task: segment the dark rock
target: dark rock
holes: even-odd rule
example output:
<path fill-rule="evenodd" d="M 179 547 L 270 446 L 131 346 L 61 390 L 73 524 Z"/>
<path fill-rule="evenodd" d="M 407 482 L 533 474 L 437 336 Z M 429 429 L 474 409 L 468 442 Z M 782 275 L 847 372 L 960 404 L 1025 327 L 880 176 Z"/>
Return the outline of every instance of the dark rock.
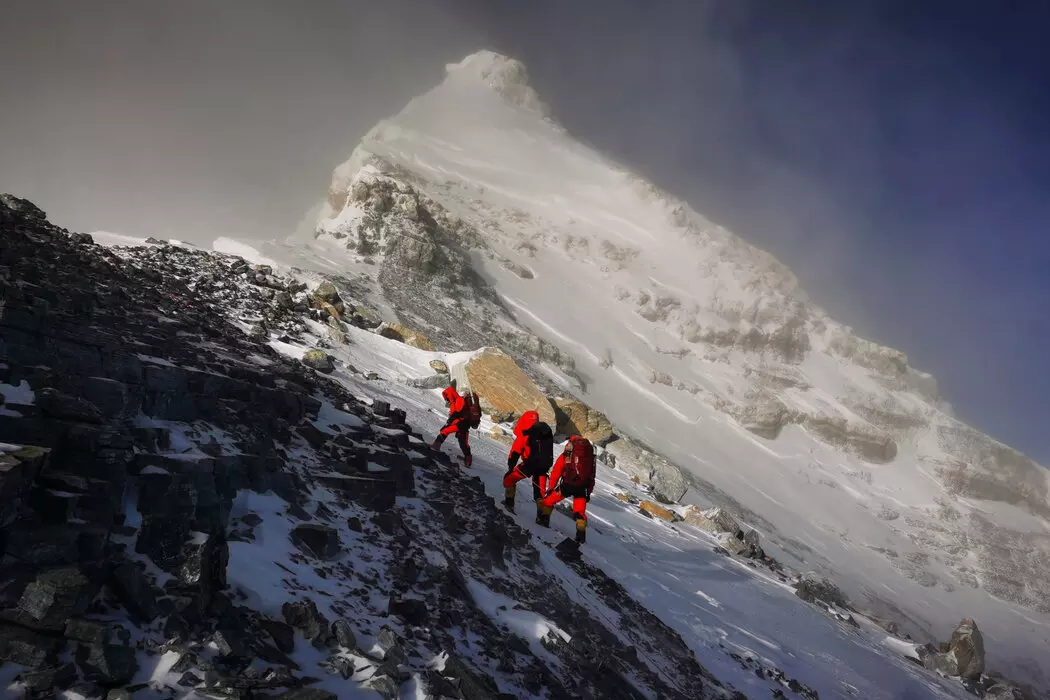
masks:
<path fill-rule="evenodd" d="M 159 591 L 151 582 L 142 568 L 129 560 L 125 560 L 116 566 L 112 572 L 109 583 L 120 601 L 136 620 L 143 622 L 150 622 L 158 615 L 157 598 Z"/>
<path fill-rule="evenodd" d="M 184 687 L 196 687 L 203 683 L 203 679 L 199 676 L 187 670 L 180 678 L 177 682 L 178 685 Z"/>
<path fill-rule="evenodd" d="M 219 656 L 225 659 L 234 659 L 249 662 L 252 657 L 250 646 L 243 630 L 222 629 L 215 632 L 212 637 L 212 641 L 215 645 Z"/>
<path fill-rule="evenodd" d="M 425 601 L 411 598 L 399 599 L 391 596 L 388 612 L 393 615 L 396 615 L 404 619 L 408 624 L 412 625 L 421 626 L 427 623 L 429 616 L 429 609 Z"/>
<path fill-rule="evenodd" d="M 83 398 L 99 409 L 103 416 L 110 418 L 121 416 L 129 409 L 129 392 L 126 384 L 106 377 L 89 377 L 84 380 L 82 387 Z"/>
<path fill-rule="evenodd" d="M 76 660 L 85 677 L 108 686 L 123 685 L 131 681 L 138 669 L 135 649 L 131 647 L 113 645 L 100 644 L 96 645 L 82 645 L 77 649 Z"/>
<path fill-rule="evenodd" d="M 36 392 L 36 404 L 44 414 L 62 420 L 69 420 L 97 424 L 102 422 L 103 415 L 97 406 L 83 399 L 66 394 L 54 389 L 42 389 Z"/>
<path fill-rule="evenodd" d="M 949 654 L 953 655 L 958 667 L 958 675 L 965 679 L 970 680 L 979 678 L 984 671 L 985 665 L 985 653 L 982 635 L 975 621 L 971 619 L 963 619 L 953 632 L 951 637 Z"/>
<path fill-rule="evenodd" d="M 341 619 L 332 622 L 332 633 L 340 646 L 352 650 L 356 648 L 356 636 L 349 622 Z"/>
<path fill-rule="evenodd" d="M 455 679 L 458 683 L 460 692 L 465 700 L 488 700 L 498 697 L 500 692 L 498 684 L 490 677 L 470 667 L 454 654 L 448 654 L 442 675 Z"/>
<path fill-rule="evenodd" d="M 142 526 L 136 542 L 135 552 L 149 556 L 158 566 L 167 571 L 175 571 L 181 562 L 184 546 L 190 538 L 190 522 L 186 515 L 148 515 L 143 517 Z"/>
<path fill-rule="evenodd" d="M 302 601 L 285 603 L 282 607 L 282 615 L 287 623 L 301 632 L 306 639 L 317 648 L 326 648 L 330 642 L 331 626 L 327 619 L 321 614 L 312 600 L 307 599 Z"/>
<path fill-rule="evenodd" d="M 984 691 L 983 696 L 984 700 L 1026 700 L 1023 691 L 1006 683 L 999 682 Z"/>
<path fill-rule="evenodd" d="M 360 518 L 354 516 L 348 517 L 348 526 L 350 530 L 358 533 L 363 532 L 363 524 Z"/>
<path fill-rule="evenodd" d="M 849 602 L 844 593 L 830 580 L 810 572 L 803 575 L 796 588 L 796 596 L 805 601 L 811 603 L 822 602 L 835 605 L 841 608 L 849 608 Z"/>
<path fill-rule="evenodd" d="M 64 636 L 69 639 L 89 644 L 106 644 L 111 642 L 114 630 L 113 626 L 108 622 L 78 618 L 71 618 L 65 622 Z M 126 630 L 121 630 L 126 635 Z"/>
<path fill-rule="evenodd" d="M 99 589 L 100 582 L 89 579 L 77 567 L 65 567 L 43 571 L 26 586 L 18 605 L 17 622 L 33 628 L 44 630 L 63 630 L 67 618 L 83 613 Z"/>
<path fill-rule="evenodd" d="M 337 556 L 341 550 L 341 542 L 337 531 L 329 527 L 315 524 L 303 524 L 297 526 L 291 531 L 290 536 L 292 543 L 302 551 L 322 559 L 331 559 Z"/>
<path fill-rule="evenodd" d="M 270 636 L 278 650 L 286 654 L 294 652 L 295 639 L 294 628 L 288 624 L 279 621 L 268 619 L 262 619 L 259 624 L 265 632 Z"/>
<path fill-rule="evenodd" d="M 195 531 L 184 545 L 178 572 L 180 583 L 196 587 L 202 598 L 202 604 L 207 605 L 213 594 L 226 588 L 226 571 L 229 558 L 228 544 L 223 537 Z"/>
<path fill-rule="evenodd" d="M 312 349 L 305 352 L 301 360 L 304 365 L 311 368 L 324 373 L 331 373 L 335 368 L 334 362 L 330 356 L 322 350 L 318 349 Z"/>
<path fill-rule="evenodd" d="M 259 515 L 255 513 L 248 513 L 240 517 L 241 521 L 247 525 L 251 527 L 255 527 L 262 523 L 263 519 Z"/>
<path fill-rule="evenodd" d="M 27 629 L 0 622 L 0 661 L 5 661 L 33 668 L 39 668 L 53 659 L 60 646 L 60 641 L 56 638 L 45 636 Z"/>
<path fill-rule="evenodd" d="M 107 691 L 96 683 L 88 682 L 78 682 L 68 687 L 63 695 L 65 697 L 71 697 L 86 700 L 106 700 L 107 696 Z"/>
<path fill-rule="evenodd" d="M 330 437 L 311 424 L 305 424 L 297 427 L 296 430 L 306 441 L 313 449 L 318 450 L 323 447 Z"/>
<path fill-rule="evenodd" d="M 388 510 L 396 504 L 397 484 L 393 479 L 376 478 L 371 476 L 334 474 L 317 477 L 319 481 L 330 488 L 348 497 L 356 503 L 371 510 L 380 511 Z"/>
<path fill-rule="evenodd" d="M 68 522 L 73 516 L 77 506 L 78 498 L 77 494 L 45 488 L 36 488 L 31 493 L 29 499 L 29 505 L 45 524 L 60 524 Z"/>
<path fill-rule="evenodd" d="M 107 694 L 106 700 L 132 700 L 134 695 L 126 689 L 110 689 Z"/>
<path fill-rule="evenodd" d="M 399 696 L 400 683 L 387 675 L 378 675 L 372 677 L 367 683 L 368 687 L 374 691 L 385 700 L 396 700 Z"/>
<path fill-rule="evenodd" d="M 323 689 L 304 687 L 289 690 L 274 696 L 272 696 L 273 700 L 338 700 L 338 696 L 332 693 Z"/>
<path fill-rule="evenodd" d="M 70 663 L 57 666 L 50 666 L 22 673 L 20 677 L 28 691 L 44 691 L 67 687 L 77 679 L 77 673 L 75 665 Z"/>
<path fill-rule="evenodd" d="M 15 450 L 0 453 L 0 528 L 9 525 L 16 517 L 21 503 L 28 493 L 30 487 L 49 457 L 50 450 L 36 447 L 22 447 Z"/>

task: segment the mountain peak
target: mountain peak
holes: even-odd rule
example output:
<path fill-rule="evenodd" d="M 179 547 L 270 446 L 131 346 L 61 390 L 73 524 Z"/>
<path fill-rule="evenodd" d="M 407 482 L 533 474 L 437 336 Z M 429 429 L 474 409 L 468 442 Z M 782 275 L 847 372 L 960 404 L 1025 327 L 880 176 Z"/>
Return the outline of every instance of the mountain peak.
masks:
<path fill-rule="evenodd" d="M 547 116 L 549 110 L 529 83 L 528 71 L 521 61 L 490 50 L 481 50 L 467 56 L 458 63 L 446 64 L 446 83 L 480 82 L 497 94 L 506 102 Z"/>

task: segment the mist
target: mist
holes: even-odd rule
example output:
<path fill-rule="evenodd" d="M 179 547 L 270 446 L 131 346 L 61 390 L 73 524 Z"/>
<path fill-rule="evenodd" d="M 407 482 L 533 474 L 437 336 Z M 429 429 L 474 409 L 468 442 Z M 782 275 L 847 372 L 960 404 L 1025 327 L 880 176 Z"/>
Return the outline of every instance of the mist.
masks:
<path fill-rule="evenodd" d="M 1050 147 L 1043 126 L 1050 115 L 1049 64 L 1040 48 L 1050 12 L 1036 7 L 1006 11 L 947 3 L 707 2 L 423 2 L 113 2 L 100 3 L 6 1 L 0 60 L 7 70 L 0 86 L 0 189 L 35 200 L 61 226 L 207 242 L 218 236 L 264 239 L 287 236 L 325 192 L 332 172 L 369 128 L 442 79 L 444 65 L 480 48 L 493 48 L 525 61 L 536 89 L 570 132 L 694 205 L 698 211 L 789 264 L 816 302 L 864 336 L 907 352 L 916 367 L 933 373 L 960 416 L 1047 464 L 1050 453 L 1045 427 L 1050 417 L 1050 279 L 1049 203 Z"/>

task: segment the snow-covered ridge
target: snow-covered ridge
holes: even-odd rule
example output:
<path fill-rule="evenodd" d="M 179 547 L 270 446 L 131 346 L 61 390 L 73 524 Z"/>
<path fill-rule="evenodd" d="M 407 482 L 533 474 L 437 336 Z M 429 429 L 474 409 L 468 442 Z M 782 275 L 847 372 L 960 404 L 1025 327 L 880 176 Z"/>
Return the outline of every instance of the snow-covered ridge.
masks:
<path fill-rule="evenodd" d="M 299 267 L 338 273 L 449 349 L 501 344 L 521 330 L 550 350 L 519 353 L 558 386 L 605 413 L 617 427 L 675 462 L 695 479 L 691 497 L 702 502 L 732 502 L 808 565 L 833 571 L 876 610 L 894 612 L 924 630 L 950 625 L 973 614 L 1009 660 L 1031 658 L 1050 624 L 1050 592 L 1042 563 L 1050 553 L 1047 470 L 953 417 L 931 376 L 911 367 L 904 353 L 867 341 L 814 305 L 787 266 L 576 140 L 534 110 L 494 91 L 483 76 L 527 87 L 517 62 L 484 54 L 466 58 L 444 82 L 374 128 L 335 172 L 313 236 L 269 246 L 266 255 Z"/>

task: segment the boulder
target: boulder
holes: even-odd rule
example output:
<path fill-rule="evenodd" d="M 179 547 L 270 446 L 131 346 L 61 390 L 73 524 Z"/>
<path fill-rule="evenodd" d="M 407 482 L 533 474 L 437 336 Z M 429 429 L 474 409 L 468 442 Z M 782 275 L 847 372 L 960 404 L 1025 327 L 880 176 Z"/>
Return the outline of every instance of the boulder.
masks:
<path fill-rule="evenodd" d="M 1021 690 L 1004 682 L 998 682 L 986 690 L 983 696 L 983 700 L 1024 700 L 1025 696 Z"/>
<path fill-rule="evenodd" d="M 318 688 L 301 687 L 292 689 L 271 697 L 275 700 L 338 700 L 339 696 L 329 691 Z"/>
<path fill-rule="evenodd" d="M 672 511 L 652 501 L 640 501 L 639 509 L 653 517 L 670 522 L 676 521 L 676 514 Z"/>
<path fill-rule="evenodd" d="M 605 415 L 591 408 L 582 402 L 571 398 L 556 398 L 553 402 L 557 418 L 557 433 L 568 436 L 581 435 L 597 445 L 604 445 L 612 440 L 614 433 L 612 424 Z"/>
<path fill-rule="evenodd" d="M 736 555 L 741 555 L 747 550 L 747 546 L 744 541 L 738 538 L 733 534 L 726 532 L 719 532 L 716 537 L 719 546 L 731 554 Z"/>
<path fill-rule="evenodd" d="M 849 608 L 849 600 L 835 583 L 812 572 L 804 574 L 796 587 L 796 596 L 805 601 L 811 603 L 822 602 L 835 605 L 841 608 Z"/>
<path fill-rule="evenodd" d="M 439 360 L 431 360 L 428 365 L 433 369 L 435 373 L 445 375 L 449 374 L 449 368 L 446 362 Z"/>
<path fill-rule="evenodd" d="M 44 414 L 63 420 L 79 421 L 89 423 L 101 423 L 103 416 L 98 407 L 86 400 L 63 393 L 55 389 L 45 388 L 36 392 L 36 403 Z"/>
<path fill-rule="evenodd" d="M 302 524 L 295 527 L 290 534 L 290 538 L 293 544 L 302 551 L 321 559 L 331 559 L 337 556 L 341 549 L 341 542 L 337 531 L 327 526 L 315 524 Z"/>
<path fill-rule="evenodd" d="M 608 444 L 603 461 L 614 465 L 638 483 L 648 484 L 653 489 L 653 495 L 660 501 L 666 503 L 677 503 L 683 498 L 688 489 L 688 483 L 686 477 L 678 467 L 652 452 L 630 439 L 621 437 Z"/>
<path fill-rule="evenodd" d="M 958 668 L 958 675 L 967 680 L 974 680 L 979 678 L 984 671 L 985 665 L 985 653 L 982 635 L 975 621 L 971 619 L 963 619 L 952 633 L 948 654 L 954 658 Z"/>
<path fill-rule="evenodd" d="M 349 622 L 343 619 L 332 622 L 332 634 L 336 639 L 338 644 L 343 647 L 352 650 L 357 648 L 356 637 Z"/>
<path fill-rule="evenodd" d="M 102 644 L 80 645 L 76 655 L 76 663 L 83 671 L 85 678 L 109 686 L 123 685 L 131 681 L 138 669 L 138 663 L 135 649 L 129 646 Z"/>
<path fill-rule="evenodd" d="M 282 605 L 282 615 L 287 623 L 302 633 L 305 639 L 317 648 L 325 648 L 330 643 L 331 631 L 331 624 L 317 608 L 315 603 L 308 598 L 302 601 L 289 602 Z"/>
<path fill-rule="evenodd" d="M 799 412 L 788 409 L 780 399 L 769 395 L 761 394 L 752 398 L 748 404 L 736 405 L 721 401 L 716 404 L 717 408 L 732 415 L 742 427 L 757 435 L 766 439 L 772 440 L 778 438 L 784 426 L 797 422 L 800 418 Z"/>
<path fill-rule="evenodd" d="M 381 324 L 377 330 L 378 334 L 384 337 L 398 341 L 421 350 L 434 351 L 435 348 L 427 336 L 404 325 L 399 323 L 388 323 Z"/>
<path fill-rule="evenodd" d="M 342 303 L 342 301 L 338 291 L 334 284 L 326 280 L 318 285 L 310 294 L 311 301 L 323 302 L 335 306 Z"/>
<path fill-rule="evenodd" d="M 530 410 L 537 410 L 541 420 L 549 424 L 553 429 L 556 425 L 557 419 L 553 406 L 537 386 L 510 356 L 497 349 L 487 348 L 468 360 L 451 367 L 451 375 L 463 391 L 468 387 L 479 395 L 483 410 L 490 415 L 519 415 Z"/>
<path fill-rule="evenodd" d="M 77 567 L 62 567 L 41 572 L 26 586 L 18 603 L 16 622 L 32 628 L 42 630 L 63 630 L 67 618 L 83 613 L 98 591 L 100 584 L 92 581 L 83 575 Z"/>
<path fill-rule="evenodd" d="M 318 349 L 310 349 L 305 352 L 301 360 L 303 364 L 320 372 L 329 373 L 333 371 L 335 367 L 332 358 L 322 350 Z"/>

